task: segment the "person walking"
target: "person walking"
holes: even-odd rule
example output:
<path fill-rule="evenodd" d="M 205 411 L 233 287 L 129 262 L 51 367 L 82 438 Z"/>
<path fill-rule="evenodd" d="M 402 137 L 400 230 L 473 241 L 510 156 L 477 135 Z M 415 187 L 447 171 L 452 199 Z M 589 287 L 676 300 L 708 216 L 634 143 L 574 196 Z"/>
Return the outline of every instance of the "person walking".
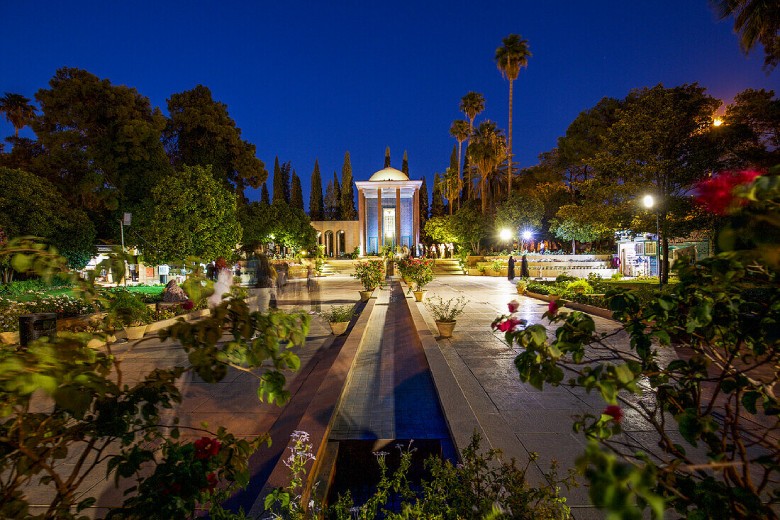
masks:
<path fill-rule="evenodd" d="M 515 260 L 512 255 L 510 255 L 508 261 L 508 280 L 512 281 L 515 277 Z"/>

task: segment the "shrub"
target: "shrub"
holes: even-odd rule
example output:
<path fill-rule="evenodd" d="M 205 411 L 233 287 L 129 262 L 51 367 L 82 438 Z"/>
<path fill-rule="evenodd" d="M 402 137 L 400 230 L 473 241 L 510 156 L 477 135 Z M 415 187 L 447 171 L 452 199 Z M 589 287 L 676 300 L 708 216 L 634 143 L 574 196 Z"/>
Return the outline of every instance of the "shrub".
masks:
<path fill-rule="evenodd" d="M 408 277 L 416 286 L 416 290 L 421 291 L 424 286 L 432 281 L 434 277 L 433 272 L 433 259 L 415 258 L 410 261 L 408 269 Z"/>
<path fill-rule="evenodd" d="M 350 322 L 356 312 L 354 305 L 343 305 L 341 306 L 331 306 L 330 310 L 321 312 L 320 315 L 327 321 L 332 323 L 339 322 Z"/>
<path fill-rule="evenodd" d="M 129 291 L 115 291 L 109 309 L 109 316 L 123 326 L 136 326 L 150 323 L 153 319 L 153 314 L 151 309 L 139 298 Z"/>
<path fill-rule="evenodd" d="M 621 281 L 624 276 L 620 271 L 616 272 L 611 275 L 611 279 L 614 280 L 619 281 L 620 279 Z"/>
<path fill-rule="evenodd" d="M 574 276 L 569 275 L 565 272 L 560 274 L 556 277 L 555 282 L 559 283 L 564 282 L 568 282 L 576 280 L 578 280 L 578 278 Z"/>
<path fill-rule="evenodd" d="M 464 297 L 452 298 L 445 301 L 439 296 L 431 296 L 425 301 L 424 305 L 431 313 L 436 321 L 443 321 L 448 322 L 455 321 L 457 317 L 463 313 L 468 300 Z"/>
<path fill-rule="evenodd" d="M 572 281 L 566 284 L 565 292 L 567 295 L 574 294 L 591 294 L 594 292 L 593 288 L 588 281 L 581 279 Z"/>
<path fill-rule="evenodd" d="M 351 276 L 361 281 L 364 291 L 373 291 L 376 287 L 380 286 L 383 280 L 384 270 L 383 260 L 366 260 L 368 261 L 358 262 L 354 264 L 355 268 L 355 273 Z"/>

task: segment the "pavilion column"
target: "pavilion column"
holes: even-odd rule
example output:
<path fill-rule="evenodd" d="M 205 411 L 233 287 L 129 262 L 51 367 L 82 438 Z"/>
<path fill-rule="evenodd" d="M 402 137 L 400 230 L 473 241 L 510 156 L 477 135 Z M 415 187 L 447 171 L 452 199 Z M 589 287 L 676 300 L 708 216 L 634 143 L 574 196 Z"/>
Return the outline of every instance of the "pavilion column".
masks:
<path fill-rule="evenodd" d="M 377 192 L 378 203 L 377 206 L 377 217 L 378 221 L 377 225 L 378 235 L 377 252 L 379 252 L 384 244 L 383 243 L 384 229 L 383 231 L 382 198 L 382 189 L 378 187 Z"/>
<path fill-rule="evenodd" d="M 413 245 L 415 249 L 420 240 L 420 219 L 419 206 L 420 208 L 419 199 L 419 189 L 415 188 L 414 193 L 412 205 L 413 205 Z"/>
<path fill-rule="evenodd" d="M 361 188 L 358 192 L 359 233 L 361 256 L 366 256 L 366 226 L 367 228 L 365 209 L 365 197 L 364 192 Z"/>
<path fill-rule="evenodd" d="M 400 188 L 396 188 L 396 199 L 395 206 L 396 204 L 395 219 L 395 245 L 400 247 L 401 239 L 401 207 Z"/>

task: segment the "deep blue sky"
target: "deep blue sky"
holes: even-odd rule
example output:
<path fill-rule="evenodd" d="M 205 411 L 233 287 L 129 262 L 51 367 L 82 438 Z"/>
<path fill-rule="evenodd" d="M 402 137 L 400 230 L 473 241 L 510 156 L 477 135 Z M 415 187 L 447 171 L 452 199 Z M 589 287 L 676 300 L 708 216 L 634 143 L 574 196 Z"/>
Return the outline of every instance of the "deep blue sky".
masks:
<path fill-rule="evenodd" d="M 550 150 L 578 113 L 595 105 L 603 96 L 624 97 L 630 89 L 663 83 L 666 87 L 696 81 L 726 103 L 745 87 L 780 89 L 780 70 L 768 76 L 763 72 L 761 48 L 746 58 L 739 49 L 731 20 L 719 22 L 705 0 L 625 1 L 421 1 L 373 2 L 369 0 L 275 2 L 255 1 L 145 0 L 121 1 L 1 0 L 0 28 L 5 48 L 0 55 L 0 92 L 17 92 L 31 98 L 63 66 L 80 67 L 114 83 L 132 86 L 166 112 L 166 98 L 201 83 L 209 87 L 216 99 L 223 102 L 270 172 L 275 158 L 291 162 L 302 180 L 306 204 L 314 160 L 318 157 L 325 185 L 336 170 L 340 178 L 344 151 L 351 151 L 354 179 L 363 180 L 382 167 L 385 147 L 390 146 L 393 166 L 400 169 L 403 151 L 408 150 L 411 177 L 429 179 L 446 168 L 454 141 L 447 132 L 453 119 L 465 117 L 458 110 L 460 98 L 471 89 L 485 94 L 487 109 L 478 119 L 490 118 L 506 130 L 508 85 L 496 68 L 493 56 L 503 37 L 516 32 L 528 40 L 533 56 L 515 83 L 514 153 L 521 166 L 536 165 L 538 153 Z M 0 136 L 12 135 L 12 126 L 0 122 Z"/>

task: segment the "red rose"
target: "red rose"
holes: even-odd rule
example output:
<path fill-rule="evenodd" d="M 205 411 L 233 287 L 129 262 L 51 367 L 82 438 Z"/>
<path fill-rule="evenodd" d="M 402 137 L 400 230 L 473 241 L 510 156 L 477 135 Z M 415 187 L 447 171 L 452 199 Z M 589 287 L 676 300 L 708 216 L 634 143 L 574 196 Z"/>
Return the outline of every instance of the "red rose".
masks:
<path fill-rule="evenodd" d="M 185 310 L 192 310 L 194 306 L 194 302 L 191 300 L 185 300 L 181 305 L 181 307 Z"/>
<path fill-rule="evenodd" d="M 548 313 L 553 316 L 554 316 L 558 313 L 559 307 L 556 301 L 554 300 L 553 300 L 549 302 L 548 307 Z"/>
<path fill-rule="evenodd" d="M 215 473 L 209 473 L 206 477 L 206 479 L 208 483 L 208 490 L 210 491 L 214 489 L 215 489 L 218 483 L 218 479 Z"/>
<path fill-rule="evenodd" d="M 756 171 L 746 170 L 739 172 L 723 172 L 697 184 L 695 191 L 697 202 L 713 213 L 720 215 L 725 215 L 729 210 L 735 206 L 741 205 L 747 202 L 745 199 L 737 200 L 734 196 L 734 189 L 739 186 L 751 183 L 756 178 L 762 174 Z"/>
<path fill-rule="evenodd" d="M 616 405 L 608 405 L 602 413 L 603 415 L 607 415 L 611 416 L 613 420 L 617 423 L 621 423 L 623 416 L 623 412 L 620 406 Z"/>
<path fill-rule="evenodd" d="M 221 445 L 218 440 L 206 437 L 203 437 L 194 443 L 195 449 L 195 458 L 202 460 L 212 457 L 218 454 Z"/>
<path fill-rule="evenodd" d="M 519 308 L 519 303 L 517 300 L 513 300 L 508 303 L 508 308 L 510 313 L 516 313 Z"/>

